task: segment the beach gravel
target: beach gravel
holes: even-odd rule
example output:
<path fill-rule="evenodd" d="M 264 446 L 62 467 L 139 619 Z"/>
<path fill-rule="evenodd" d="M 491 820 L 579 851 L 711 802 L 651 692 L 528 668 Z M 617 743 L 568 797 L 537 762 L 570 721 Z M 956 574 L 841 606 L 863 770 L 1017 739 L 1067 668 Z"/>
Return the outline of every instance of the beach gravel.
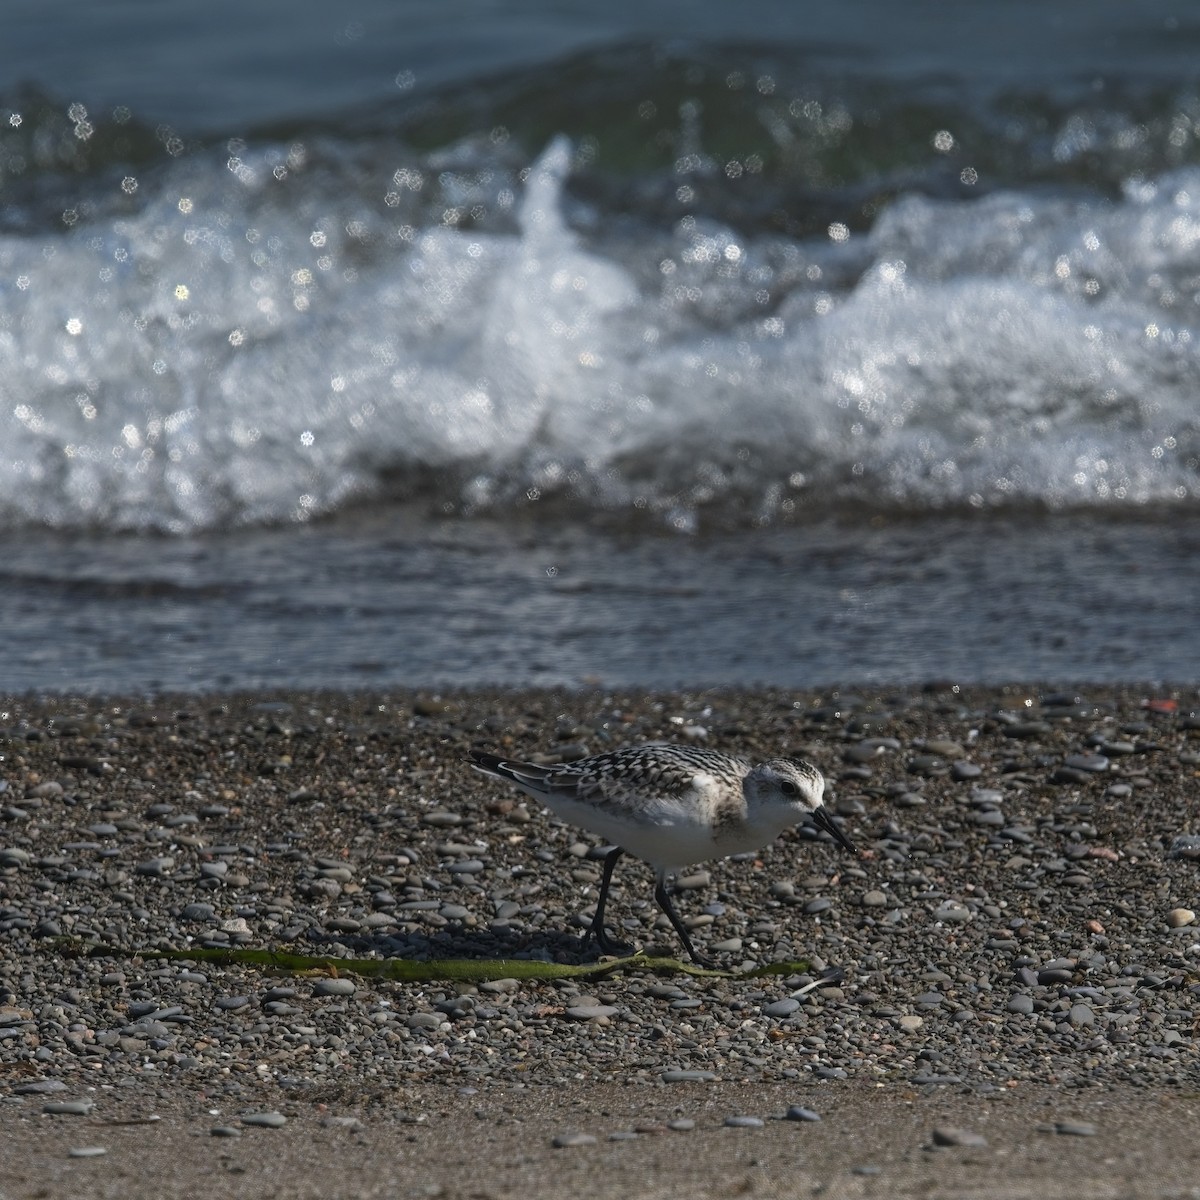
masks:
<path fill-rule="evenodd" d="M 1141 1104 L 1173 1144 L 1170 1171 L 1195 1170 L 1200 1155 L 1178 1121 L 1195 1119 L 1200 978 L 1197 775 L 1200 703 L 1186 688 L 937 687 L 815 694 L 774 691 L 645 694 L 530 692 L 102 698 L 5 698 L 0 712 L 0 1130 L 53 1157 L 56 1173 L 122 1171 L 138 1136 L 167 1154 L 174 1132 L 234 1154 L 265 1136 L 302 1162 L 315 1138 L 373 1138 L 381 1129 L 407 1130 L 395 1163 L 415 1168 L 436 1127 L 467 1141 L 471 1121 L 503 1143 L 518 1124 L 550 1153 L 554 1137 L 584 1136 L 559 1163 L 648 1154 L 659 1139 L 635 1130 L 694 1127 L 697 1145 L 728 1149 L 726 1118 L 759 1130 L 737 1144 L 767 1163 L 780 1136 L 827 1139 L 821 1154 L 836 1155 L 832 1127 L 911 1107 L 899 1140 L 842 1145 L 842 1172 L 869 1161 L 889 1173 L 937 1129 L 977 1134 L 988 1151 L 1090 1124 L 1105 1138 Z M 803 754 L 826 772 L 828 805 L 863 852 L 853 858 L 811 827 L 795 829 L 759 852 L 688 870 L 676 902 L 698 945 L 738 970 L 784 960 L 809 960 L 785 976 L 741 979 L 631 973 L 588 979 L 402 984 L 335 970 L 286 977 L 251 965 L 143 958 L 149 949 L 272 949 L 345 961 L 352 958 L 594 960 L 582 937 L 597 897 L 605 847 L 466 765 L 471 746 L 555 762 L 643 740 L 680 738 L 685 727 L 707 745 L 756 757 Z M 653 902 L 650 870 L 626 858 L 615 873 L 609 915 L 616 936 L 640 947 L 678 956 L 678 939 Z M 104 1158 L 70 1160 L 65 1128 L 104 1126 Z M 495 1196 L 529 1183 L 519 1165 L 492 1180 Z M 821 1123 L 776 1120 L 791 1108 L 821 1112 Z M 0 1168 L 0 1192 L 15 1189 L 12 1159 Z M 108 1125 L 161 1111 L 159 1124 Z M 325 1115 L 359 1124 L 319 1125 Z"/>

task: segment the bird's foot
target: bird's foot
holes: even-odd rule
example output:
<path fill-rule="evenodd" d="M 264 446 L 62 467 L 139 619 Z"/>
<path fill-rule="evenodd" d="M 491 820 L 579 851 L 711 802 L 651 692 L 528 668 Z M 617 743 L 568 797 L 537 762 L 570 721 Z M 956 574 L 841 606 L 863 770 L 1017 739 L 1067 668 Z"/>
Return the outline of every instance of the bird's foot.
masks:
<path fill-rule="evenodd" d="M 627 957 L 634 953 L 635 949 L 631 944 L 617 941 L 610 938 L 604 928 L 592 926 L 584 938 L 594 940 L 599 950 L 603 954 L 618 957 Z"/>

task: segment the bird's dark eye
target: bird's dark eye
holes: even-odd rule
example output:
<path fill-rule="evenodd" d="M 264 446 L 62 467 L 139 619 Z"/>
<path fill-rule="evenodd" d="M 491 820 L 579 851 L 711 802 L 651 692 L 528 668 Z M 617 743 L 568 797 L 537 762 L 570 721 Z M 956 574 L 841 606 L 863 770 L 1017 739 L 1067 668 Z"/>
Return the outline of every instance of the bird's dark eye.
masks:
<path fill-rule="evenodd" d="M 794 796 L 798 794 L 798 788 L 792 781 L 782 781 L 780 785 L 780 789 L 783 794 L 789 796 Z"/>

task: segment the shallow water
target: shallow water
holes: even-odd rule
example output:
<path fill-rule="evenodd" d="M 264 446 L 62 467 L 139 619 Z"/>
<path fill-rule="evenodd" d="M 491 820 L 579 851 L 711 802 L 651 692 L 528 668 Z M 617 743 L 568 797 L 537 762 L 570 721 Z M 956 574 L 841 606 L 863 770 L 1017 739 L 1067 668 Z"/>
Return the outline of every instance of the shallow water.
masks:
<path fill-rule="evenodd" d="M 372 688 L 483 684 L 656 686 L 766 683 L 795 687 L 915 682 L 1194 680 L 1200 673 L 1200 647 L 1190 614 L 1200 585 L 1200 535 L 1152 523 L 1107 524 L 1091 519 L 925 521 L 864 528 L 834 523 L 738 536 L 678 538 L 476 522 L 408 523 L 397 513 L 304 529 L 286 538 L 270 532 L 173 539 L 63 537 L 33 544 L 9 538 L 0 543 L 0 641 L 4 690 L 133 691 L 292 687 Z"/>

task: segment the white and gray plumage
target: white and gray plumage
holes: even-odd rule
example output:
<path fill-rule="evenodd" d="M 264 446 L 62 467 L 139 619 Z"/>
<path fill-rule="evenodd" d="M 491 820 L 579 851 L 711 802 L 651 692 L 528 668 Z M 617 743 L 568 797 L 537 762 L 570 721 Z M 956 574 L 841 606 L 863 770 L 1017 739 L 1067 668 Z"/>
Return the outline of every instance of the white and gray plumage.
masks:
<path fill-rule="evenodd" d="M 590 931 L 603 953 L 621 953 L 604 928 L 604 912 L 613 869 L 624 851 L 647 862 L 657 871 L 655 897 L 695 962 L 709 964 L 696 950 L 665 889 L 670 873 L 699 862 L 761 848 L 786 829 L 804 820 L 812 820 L 852 853 L 854 845 L 823 806 L 824 779 L 818 769 L 802 759 L 778 758 L 760 763 L 706 749 L 662 743 L 649 743 L 548 767 L 474 750 L 469 756 L 477 770 L 515 784 L 566 821 L 599 835 L 616 847 L 606 856 L 598 901 Z"/>

